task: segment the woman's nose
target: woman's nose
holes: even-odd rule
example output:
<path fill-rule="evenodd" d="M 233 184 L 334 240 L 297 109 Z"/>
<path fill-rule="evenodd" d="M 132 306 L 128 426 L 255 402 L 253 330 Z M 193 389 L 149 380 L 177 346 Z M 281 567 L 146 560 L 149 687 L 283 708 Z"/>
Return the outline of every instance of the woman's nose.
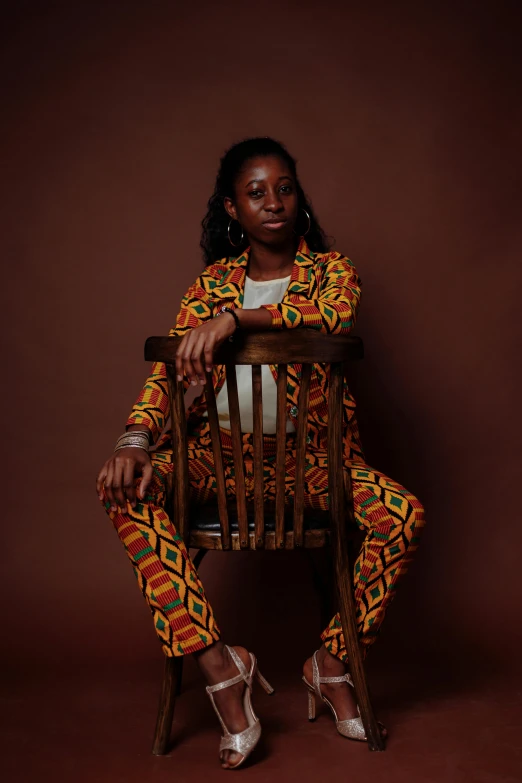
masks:
<path fill-rule="evenodd" d="M 279 212 L 283 209 L 283 205 L 279 194 L 276 190 L 272 191 L 268 190 L 265 197 L 264 207 L 265 211 L 274 212 Z"/>

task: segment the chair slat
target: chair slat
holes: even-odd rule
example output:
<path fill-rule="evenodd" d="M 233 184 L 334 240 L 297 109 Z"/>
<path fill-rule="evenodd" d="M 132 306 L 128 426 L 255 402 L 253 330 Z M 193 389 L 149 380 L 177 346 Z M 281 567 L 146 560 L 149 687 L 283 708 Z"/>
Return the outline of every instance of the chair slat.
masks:
<path fill-rule="evenodd" d="M 351 479 L 345 480 L 343 466 L 343 363 L 333 363 L 330 368 L 328 431 L 328 475 L 330 520 L 334 567 L 334 574 L 339 603 L 341 622 L 351 674 L 354 683 L 356 699 L 359 706 L 370 750 L 384 750 L 384 742 L 372 708 L 365 676 L 356 623 L 351 570 L 348 553 L 346 503 L 347 498 L 346 491 L 351 489 Z"/>
<path fill-rule="evenodd" d="M 207 371 L 206 378 L 205 395 L 207 406 L 214 460 L 216 478 L 218 510 L 221 528 L 222 548 L 227 551 L 231 547 L 229 521 L 227 505 L 225 478 L 218 415 L 215 394 L 212 381 L 212 373 Z"/>
<path fill-rule="evenodd" d="M 248 523 L 246 501 L 244 465 L 242 447 L 241 426 L 236 369 L 234 364 L 226 364 L 226 373 L 231 430 L 232 448 L 233 454 L 238 522 L 240 549 L 249 549 Z"/>
<path fill-rule="evenodd" d="M 263 412 L 262 389 L 262 370 L 261 365 L 252 365 L 253 414 L 254 472 L 254 510 L 255 548 L 264 548 L 264 486 L 263 463 Z"/>
<path fill-rule="evenodd" d="M 174 483 L 174 501 L 173 505 L 174 515 L 174 524 L 182 538 L 187 544 L 189 533 L 189 478 L 186 421 L 183 382 L 176 380 L 176 368 L 172 365 L 166 365 L 171 405 L 171 419 L 174 449 L 173 450 L 174 462 L 176 473 L 176 479 Z"/>
<path fill-rule="evenodd" d="M 312 364 L 303 364 L 302 369 L 300 389 L 298 401 L 298 415 L 296 445 L 296 456 L 294 502 L 294 517 L 293 521 L 294 531 L 294 546 L 299 547 L 303 546 L 303 525 L 304 503 L 304 485 L 307 429 L 310 383 Z"/>
<path fill-rule="evenodd" d="M 277 390 L 276 446 L 276 470 L 275 487 L 276 491 L 275 510 L 275 534 L 276 548 L 284 548 L 285 544 L 284 519 L 285 513 L 285 489 L 286 467 L 286 429 L 287 413 L 286 409 L 287 399 L 287 365 L 282 363 L 278 367 Z"/>

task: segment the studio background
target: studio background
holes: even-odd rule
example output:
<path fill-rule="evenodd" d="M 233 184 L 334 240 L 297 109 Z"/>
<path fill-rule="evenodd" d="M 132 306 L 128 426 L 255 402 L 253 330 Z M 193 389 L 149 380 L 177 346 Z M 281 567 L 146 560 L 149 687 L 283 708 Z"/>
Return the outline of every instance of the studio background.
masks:
<path fill-rule="evenodd" d="M 298 160 L 298 175 L 336 249 L 352 258 L 363 281 L 362 303 L 355 333 L 365 340 L 366 359 L 351 372 L 367 463 L 406 485 L 425 505 L 427 526 L 413 566 L 400 587 L 368 663 L 381 703 L 395 715 L 423 694 L 433 699 L 514 673 L 520 662 L 520 547 L 520 319 L 521 265 L 520 56 L 518 3 L 269 3 L 262 7 L 243 3 L 18 4 L 10 10 L 3 33 L 3 379 L 4 500 L 2 560 L 2 666 L 10 681 L 105 672 L 138 689 L 153 717 L 163 654 L 124 552 L 95 494 L 95 476 L 107 458 L 148 373 L 142 349 L 147 336 L 169 332 L 182 295 L 201 269 L 200 225 L 224 149 L 249 135 L 274 135 Z M 254 648 L 269 675 L 299 679 L 302 660 L 314 650 L 321 623 L 306 558 L 290 553 L 210 553 L 200 573 L 227 640 Z"/>

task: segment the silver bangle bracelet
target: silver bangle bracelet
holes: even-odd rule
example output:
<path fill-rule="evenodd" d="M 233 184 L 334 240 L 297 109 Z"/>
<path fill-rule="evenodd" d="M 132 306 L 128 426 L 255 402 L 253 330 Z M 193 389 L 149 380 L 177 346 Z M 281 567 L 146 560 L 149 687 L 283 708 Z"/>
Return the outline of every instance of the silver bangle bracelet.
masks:
<path fill-rule="evenodd" d="M 142 444 L 136 443 L 124 443 L 120 445 L 118 445 L 114 448 L 114 452 L 121 449 L 130 447 L 133 448 L 139 448 L 147 452 L 148 454 L 148 448 Z"/>
<path fill-rule="evenodd" d="M 134 433 L 133 433 L 129 435 L 120 435 L 120 436 L 116 442 L 117 443 L 118 443 L 123 440 L 132 440 L 133 438 L 136 440 L 142 440 L 146 442 L 147 443 L 149 442 L 149 438 L 148 434 L 144 433 L 139 435 L 134 435 Z"/>
<path fill-rule="evenodd" d="M 147 430 L 146 432 L 140 431 L 130 431 L 132 432 L 127 432 L 122 434 L 118 439 L 119 440 L 120 440 L 132 437 L 141 437 L 147 440 L 148 442 L 150 433 Z"/>
<path fill-rule="evenodd" d="M 150 443 L 149 436 L 149 432 L 137 431 L 132 432 L 127 432 L 120 436 L 117 441 L 114 450 L 116 451 L 122 448 L 131 447 L 138 447 L 148 452 Z"/>

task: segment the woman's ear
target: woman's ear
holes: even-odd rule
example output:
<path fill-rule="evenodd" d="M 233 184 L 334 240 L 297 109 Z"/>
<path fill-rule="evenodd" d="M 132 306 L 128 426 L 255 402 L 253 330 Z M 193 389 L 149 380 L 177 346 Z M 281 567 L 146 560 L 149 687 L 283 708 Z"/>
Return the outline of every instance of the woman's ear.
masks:
<path fill-rule="evenodd" d="M 226 211 L 231 218 L 237 220 L 237 211 L 231 198 L 226 196 L 224 199 L 224 206 Z"/>

